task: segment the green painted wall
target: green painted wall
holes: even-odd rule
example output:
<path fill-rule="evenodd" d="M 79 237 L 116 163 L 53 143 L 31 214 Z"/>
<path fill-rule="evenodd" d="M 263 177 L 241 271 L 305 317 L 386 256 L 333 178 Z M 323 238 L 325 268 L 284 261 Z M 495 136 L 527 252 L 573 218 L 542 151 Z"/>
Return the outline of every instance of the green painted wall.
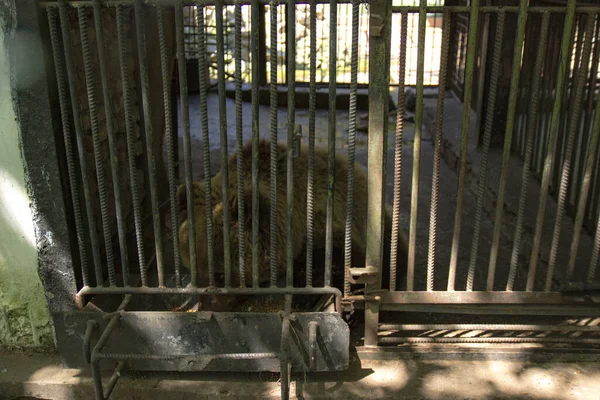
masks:
<path fill-rule="evenodd" d="M 19 119 L 15 111 L 11 89 L 11 74 L 6 42 L 12 32 L 9 24 L 14 20 L 9 6 L 0 12 L 0 346 L 11 347 L 52 347 L 52 335 L 44 292 L 38 273 L 38 260 L 30 202 L 26 188 L 26 175 L 21 155 Z"/>

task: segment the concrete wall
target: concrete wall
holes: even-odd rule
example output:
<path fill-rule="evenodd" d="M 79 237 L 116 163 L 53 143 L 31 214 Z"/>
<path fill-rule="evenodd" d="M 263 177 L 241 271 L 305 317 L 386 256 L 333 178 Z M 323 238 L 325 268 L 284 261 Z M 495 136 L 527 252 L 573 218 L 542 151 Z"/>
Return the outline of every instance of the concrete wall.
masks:
<path fill-rule="evenodd" d="M 44 292 L 38 273 L 38 258 L 32 213 L 26 183 L 26 176 L 20 144 L 21 130 L 14 96 L 13 71 L 8 53 L 8 43 L 14 43 L 24 47 L 28 46 L 27 36 L 22 36 L 19 41 L 15 42 L 16 32 L 13 25 L 15 21 L 15 9 L 11 0 L 0 6 L 0 346 L 11 347 L 52 346 L 52 335 Z"/>

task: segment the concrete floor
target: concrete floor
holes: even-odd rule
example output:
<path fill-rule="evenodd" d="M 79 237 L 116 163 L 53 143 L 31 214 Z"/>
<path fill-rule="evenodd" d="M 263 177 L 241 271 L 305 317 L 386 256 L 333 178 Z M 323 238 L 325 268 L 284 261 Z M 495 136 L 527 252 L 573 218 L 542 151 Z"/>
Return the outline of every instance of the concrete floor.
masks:
<path fill-rule="evenodd" d="M 498 361 L 405 360 L 401 359 L 380 361 L 355 358 L 349 370 L 343 373 L 294 375 L 291 387 L 292 399 L 355 399 L 360 398 L 383 399 L 585 399 L 600 399 L 600 363 L 590 363 Z M 125 374 L 118 383 L 111 400 L 128 399 L 248 399 L 252 398 L 275 399 L 280 398 L 279 374 L 237 373 L 190 373 L 164 374 Z M 62 368 L 56 355 L 48 355 L 0 352 L 0 400 L 31 398 L 59 400 L 93 399 L 93 383 L 89 372 Z"/>

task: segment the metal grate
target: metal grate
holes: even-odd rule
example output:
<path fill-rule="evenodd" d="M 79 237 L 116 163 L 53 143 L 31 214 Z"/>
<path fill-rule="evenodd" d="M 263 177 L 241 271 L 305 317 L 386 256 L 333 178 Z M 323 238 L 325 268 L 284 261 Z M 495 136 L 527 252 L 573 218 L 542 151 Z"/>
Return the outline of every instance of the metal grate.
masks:
<path fill-rule="evenodd" d="M 585 13 L 578 13 L 575 19 L 568 68 L 567 86 L 563 92 L 563 99 L 558 129 L 558 147 L 556 153 L 557 161 L 553 166 L 549 183 L 550 192 L 554 198 L 560 198 L 560 166 L 567 160 L 572 164 L 570 184 L 565 188 L 567 195 L 562 200 L 567 215 L 575 219 L 581 195 L 579 190 L 585 178 L 586 157 L 589 152 L 595 115 L 595 107 L 598 97 L 600 71 L 598 71 L 599 42 L 598 37 L 600 26 L 594 22 L 591 33 L 585 33 L 587 18 Z M 531 67 L 532 63 L 525 63 L 522 72 L 525 78 L 521 84 L 520 109 L 525 111 L 519 113 L 514 147 L 514 151 L 521 156 L 526 155 L 527 139 L 526 129 L 535 129 L 531 152 L 531 169 L 539 178 L 543 174 L 545 154 L 548 150 L 548 142 L 556 90 L 556 76 L 552 73 L 553 63 L 560 51 L 560 37 L 556 31 L 550 31 L 549 50 L 545 55 L 544 66 L 545 70 L 541 81 L 543 98 L 539 106 L 539 110 L 533 118 L 529 113 L 526 106 L 531 85 L 533 71 Z M 599 190 L 598 176 L 594 167 L 591 172 L 589 193 L 582 222 L 584 228 L 593 233 L 599 214 L 597 194 Z M 527 35 L 539 34 L 541 18 L 530 19 L 527 28 Z M 578 101 L 577 92 L 577 80 L 580 73 L 584 74 L 582 82 L 583 98 Z M 564 16 L 559 14 L 550 15 L 551 24 L 564 24 Z M 569 134 L 572 116 L 581 120 L 573 135 Z M 588 40 L 590 56 L 583 53 Z M 573 138 L 570 144 L 568 137 Z M 592 147 L 591 153 L 596 153 Z"/>
<path fill-rule="evenodd" d="M 350 84 L 351 72 L 351 44 L 352 4 L 337 4 L 336 82 L 340 84 Z M 296 7 L 296 41 L 298 49 L 296 53 L 296 83 L 309 84 L 310 66 L 310 5 L 299 3 Z M 315 31 L 316 41 L 317 84 L 326 84 L 330 76 L 328 71 L 330 48 L 329 32 L 330 28 L 330 5 L 321 0 L 317 2 Z M 425 50 L 428 61 L 425 74 L 425 84 L 435 86 L 439 81 L 439 57 L 441 46 L 441 33 L 442 17 L 440 13 L 429 13 L 428 17 L 428 45 Z M 367 2 L 361 2 L 359 13 L 359 39 L 358 84 L 368 84 L 369 24 Z M 184 34 L 186 46 L 186 59 L 197 60 L 199 56 L 198 15 L 196 6 L 186 6 L 184 10 Z M 235 26 L 233 6 L 224 6 L 224 37 L 227 81 L 233 81 L 235 67 L 234 30 Z M 242 70 L 242 81 L 248 84 L 251 80 L 251 17 L 250 6 L 244 5 L 242 9 L 242 50 L 241 54 Z M 286 42 L 286 5 L 277 8 L 277 24 L 279 33 L 277 41 L 277 83 L 286 83 Z M 213 58 L 209 57 L 210 79 L 217 81 L 215 52 L 216 46 L 216 24 L 215 7 L 206 6 L 204 16 L 206 50 Z M 416 85 L 418 17 L 414 14 L 410 14 L 407 32 L 409 47 L 407 59 L 407 85 L 412 86 Z M 266 77 L 270 77 L 270 6 L 261 7 L 259 21 L 265 22 L 259 26 L 259 37 L 265 40 L 258 45 L 264 47 L 265 51 L 264 65 L 259 65 Z M 392 43 L 397 44 L 400 37 L 400 13 L 393 13 Z M 393 46 L 391 84 L 397 86 L 398 66 L 396 62 L 398 46 Z M 393 3 L 399 6 L 416 6 L 419 0 L 400 0 Z M 428 4 L 434 6 L 443 6 L 443 0 L 429 0 Z"/>

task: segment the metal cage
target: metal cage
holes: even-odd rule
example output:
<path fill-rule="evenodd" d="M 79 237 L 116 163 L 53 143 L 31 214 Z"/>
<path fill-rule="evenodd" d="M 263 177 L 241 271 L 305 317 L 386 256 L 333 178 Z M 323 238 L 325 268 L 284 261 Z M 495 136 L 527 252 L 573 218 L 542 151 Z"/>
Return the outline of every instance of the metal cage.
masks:
<path fill-rule="evenodd" d="M 91 362 L 98 399 L 110 396 L 122 369 L 280 371 L 283 397 L 288 396 L 290 371 L 333 371 L 348 368 L 351 330 L 341 316 L 346 311 L 364 309 L 364 349 L 400 344 L 491 343 L 573 344 L 597 349 L 599 325 L 476 323 L 400 323 L 391 311 L 455 314 L 598 316 L 596 268 L 600 249 L 600 228 L 580 255 L 580 245 L 600 133 L 600 103 L 596 91 L 587 93 L 595 110 L 585 154 L 585 165 L 575 187 L 569 184 L 572 157 L 590 68 L 597 74 L 597 51 L 590 62 L 593 44 L 597 42 L 600 7 L 576 4 L 531 7 L 523 0 L 516 6 L 482 5 L 476 0 L 467 6 L 430 5 L 424 0 L 416 6 L 396 6 L 389 0 L 352 1 L 349 90 L 347 132 L 340 138 L 337 127 L 337 25 L 329 23 L 327 146 L 323 187 L 316 188 L 317 8 L 319 1 L 211 0 L 81 0 L 40 2 L 40 36 L 47 45 L 49 108 L 56 136 L 42 139 L 56 148 L 57 158 L 48 153 L 46 169 L 61 176 L 65 208 L 58 207 L 59 241 L 73 249 L 61 260 L 42 258 L 41 274 L 47 291 L 63 293 L 49 299 L 59 349 L 66 366 L 81 367 Z M 261 64 L 259 22 L 266 5 L 272 10 L 286 6 L 285 37 L 296 37 L 296 10 L 308 8 L 309 26 L 309 93 L 307 130 L 298 129 L 296 103 L 296 40 L 285 42 L 285 86 L 278 77 L 278 13 L 270 12 L 268 159 L 260 159 L 259 91 Z M 444 151 L 448 75 L 463 86 L 457 187 L 448 257 L 440 261 L 441 214 L 442 155 Z M 502 60 L 501 45 L 508 34 L 515 34 L 504 140 L 496 194 L 490 214 L 491 236 L 482 241 L 490 144 Z M 553 106 L 546 137 L 536 138 L 535 124 L 527 122 L 515 222 L 506 224 L 505 199 L 510 193 L 513 140 L 516 125 L 524 58 L 532 61 L 527 120 L 536 121 L 541 99 Z M 496 21 L 488 86 L 484 89 L 483 140 L 478 150 L 479 175 L 469 182 L 472 103 L 479 34 L 481 15 Z M 425 145 L 425 56 L 428 16 L 439 18 L 439 81 L 431 143 L 432 152 L 430 189 L 422 179 L 422 153 Z M 366 187 L 356 188 L 359 63 L 360 10 L 368 10 L 368 121 Z M 271 295 L 286 299 L 275 312 L 175 312 L 173 305 L 214 298 Z M 418 15 L 415 110 L 409 175 L 403 165 L 405 152 L 407 63 L 409 16 Z M 186 56 L 185 7 L 192 18 L 198 51 L 200 147 L 193 149 Z M 502 332 L 556 332 L 560 336 L 394 336 L 388 332 L 432 331 L 480 330 Z M 526 205 L 534 143 L 545 141 L 537 211 L 531 212 Z M 191 160 L 201 152 L 203 178 L 214 178 L 211 128 L 217 127 L 221 186 L 194 184 L 200 173 Z M 356 198 L 365 199 L 364 261 L 353 259 L 355 212 Z M 551 236 L 543 234 L 553 170 L 559 170 L 557 205 Z M 577 192 L 578 205 L 567 248 L 561 244 L 568 190 Z M 560 50 L 552 65 L 546 60 L 551 19 L 562 15 Z M 296 312 L 292 300 L 310 295 L 334 299 L 330 308 Z M 226 65 L 225 8 L 234 10 L 232 68 Z M 250 8 L 249 63 L 242 68 L 242 9 Z M 466 19 L 469 26 L 463 26 L 456 59 L 449 59 L 451 26 Z M 218 97 L 209 102 L 210 52 L 215 51 Z M 564 136 L 558 136 L 563 97 L 568 90 L 572 103 Z M 214 50 L 207 50 L 205 10 L 214 7 Z M 390 125 L 390 71 L 397 72 L 396 120 Z M 405 269 L 396 267 L 402 258 L 402 214 L 408 215 Z M 529 212 L 536 215 L 531 247 L 523 246 Z M 297 226 L 306 233 L 300 258 L 291 239 Z M 177 214 L 186 212 L 187 240 L 182 248 Z M 179 168 L 178 131 L 182 139 L 183 185 L 178 199 Z M 243 79 L 251 83 L 250 113 L 244 112 Z M 327 20 L 337 21 L 338 5 L 348 1 L 329 0 Z M 475 215 L 465 214 L 465 196 L 473 186 Z M 280 130 L 278 108 L 283 95 L 287 106 L 285 128 Z M 226 103 L 228 72 L 233 76 L 234 107 Z M 336 188 L 343 187 L 345 210 L 335 210 Z M 577 47 L 577 55 L 571 53 L 573 25 L 580 19 Z M 26 162 L 36 164 L 39 156 L 24 141 Z M 297 284 L 295 258 L 303 259 L 304 282 Z M 405 208 L 401 199 L 404 181 L 410 184 L 410 206 Z M 117 365 L 105 388 L 99 370 Z M 516 32 L 504 31 L 507 16 L 517 16 Z M 228 134 L 227 114 L 235 114 L 233 145 Z M 426 246 L 418 242 L 418 225 L 427 224 Z M 535 19 L 540 34 L 525 37 L 526 28 Z M 567 87 L 572 56 L 577 60 L 572 87 Z M 306 215 L 298 220 L 294 203 L 301 198 Z M 250 120 L 250 144 L 244 148 L 245 120 Z M 534 40 L 533 54 L 523 58 L 523 46 Z M 425 189 L 429 216 L 420 220 Z M 557 140 L 565 142 L 565 150 L 557 164 Z M 313 252 L 324 249 L 323 262 L 313 263 Z M 553 93 L 541 89 L 546 79 L 553 79 Z M 465 248 L 465 220 L 469 223 L 470 248 Z M 204 219 L 194 213 L 198 204 L 204 204 Z M 231 171 L 231 152 L 237 153 L 235 172 Z M 260 192 L 265 175 L 269 184 L 266 194 Z M 181 247 L 191 269 L 183 269 Z M 342 250 L 342 262 L 334 262 L 336 250 Z M 386 208 L 386 193 L 392 198 L 391 212 Z M 249 148 L 250 165 L 240 156 Z M 336 179 L 343 169 L 345 180 Z M 196 283 L 206 276 L 207 285 Z"/>

